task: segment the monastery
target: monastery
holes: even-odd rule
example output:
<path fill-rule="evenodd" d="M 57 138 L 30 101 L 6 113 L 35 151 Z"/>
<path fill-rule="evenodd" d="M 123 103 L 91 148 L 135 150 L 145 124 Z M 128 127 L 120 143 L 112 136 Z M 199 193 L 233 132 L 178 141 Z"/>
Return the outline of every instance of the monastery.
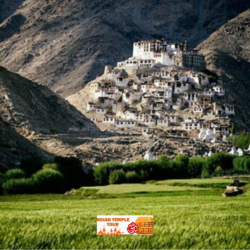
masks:
<path fill-rule="evenodd" d="M 121 131 L 136 131 L 144 134 L 147 129 L 153 130 L 158 129 L 162 131 L 183 132 L 189 136 L 204 141 L 215 141 L 230 133 L 230 126 L 229 117 L 235 114 L 234 106 L 226 101 L 226 93 L 222 82 L 213 80 L 209 75 L 204 73 L 204 57 L 197 51 L 187 51 L 187 44 L 169 44 L 163 39 L 161 40 L 141 41 L 133 43 L 133 56 L 123 61 L 117 63 L 117 67 L 106 66 L 103 77 L 89 83 L 90 93 L 89 100 L 86 106 L 86 115 L 92 119 L 96 124 L 107 124 L 112 130 Z"/>

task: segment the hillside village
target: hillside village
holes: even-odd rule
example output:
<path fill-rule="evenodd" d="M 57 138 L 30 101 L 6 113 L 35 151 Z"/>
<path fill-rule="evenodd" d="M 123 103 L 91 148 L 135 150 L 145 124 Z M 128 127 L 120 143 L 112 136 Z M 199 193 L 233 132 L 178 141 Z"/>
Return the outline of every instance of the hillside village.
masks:
<path fill-rule="evenodd" d="M 165 40 L 154 40 L 134 43 L 133 52 L 133 56 L 122 62 L 118 62 L 116 67 L 106 66 L 104 75 L 89 84 L 88 100 L 86 104 L 86 114 L 95 124 L 101 128 L 109 128 L 109 131 L 116 131 L 120 132 L 125 131 L 132 133 L 141 133 L 145 135 L 154 134 L 154 130 L 164 131 L 168 133 L 183 135 L 202 140 L 211 141 L 221 140 L 224 135 L 228 135 L 231 127 L 229 117 L 235 114 L 234 106 L 227 102 L 225 90 L 221 81 L 212 79 L 206 74 L 195 69 L 203 67 L 202 55 L 199 55 L 197 51 L 187 52 L 184 44 L 172 44 L 168 45 Z M 196 62 L 192 69 L 185 67 L 185 59 L 192 54 L 192 60 Z"/>

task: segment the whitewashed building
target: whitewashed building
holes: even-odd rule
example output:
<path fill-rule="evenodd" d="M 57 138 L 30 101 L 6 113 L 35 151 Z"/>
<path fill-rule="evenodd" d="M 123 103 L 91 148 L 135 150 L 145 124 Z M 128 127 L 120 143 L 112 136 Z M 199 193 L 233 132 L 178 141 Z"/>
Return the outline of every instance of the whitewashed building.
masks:
<path fill-rule="evenodd" d="M 103 123 L 114 124 L 115 124 L 116 120 L 116 118 L 115 117 L 105 116 L 104 116 L 102 120 Z"/>
<path fill-rule="evenodd" d="M 182 82 L 175 82 L 174 87 L 174 92 L 175 94 L 179 94 L 186 91 L 190 88 L 190 84 Z"/>
<path fill-rule="evenodd" d="M 219 96 L 224 96 L 225 94 L 225 90 L 222 86 L 218 85 L 216 86 L 214 86 L 213 89 L 216 95 Z"/>
<path fill-rule="evenodd" d="M 128 85 L 128 78 L 121 77 L 117 77 L 116 80 L 116 85 L 117 87 L 126 88 Z"/>
<path fill-rule="evenodd" d="M 234 105 L 225 104 L 224 106 L 225 110 L 225 114 L 228 115 L 235 115 Z"/>
<path fill-rule="evenodd" d="M 137 125 L 136 121 L 128 120 L 116 120 L 115 125 L 116 127 L 121 128 L 131 128 Z"/>
<path fill-rule="evenodd" d="M 87 108 L 86 108 L 88 112 L 90 112 L 96 110 L 96 103 L 91 102 L 87 102 Z"/>
<path fill-rule="evenodd" d="M 156 160 L 156 156 L 153 155 L 149 149 L 144 156 L 143 158 L 146 160 Z"/>

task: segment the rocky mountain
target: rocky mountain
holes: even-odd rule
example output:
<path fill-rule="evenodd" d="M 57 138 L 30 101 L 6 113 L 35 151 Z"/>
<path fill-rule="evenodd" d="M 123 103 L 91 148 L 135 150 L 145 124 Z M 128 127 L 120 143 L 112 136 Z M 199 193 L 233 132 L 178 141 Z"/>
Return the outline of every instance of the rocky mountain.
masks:
<path fill-rule="evenodd" d="M 50 158 L 52 155 L 44 151 L 30 142 L 30 141 L 19 134 L 13 129 L 10 126 L 10 125 L 5 122 L 0 118 L 0 169 L 8 168 L 18 164 L 23 157 L 32 156 L 36 156 L 44 158 Z"/>
<path fill-rule="evenodd" d="M 30 0 L 1 0 L 0 9 L 0 64 L 17 73 L 39 83 L 44 84 L 64 97 L 77 92 L 88 82 L 102 73 L 105 64 L 113 64 L 131 55 L 132 51 L 132 43 L 137 40 L 163 37 L 171 42 L 187 40 L 191 47 L 196 46 L 229 20 L 250 7 L 250 0 L 166 0 L 140 0 L 136 1 L 132 0 L 88 0 L 84 1 L 78 0 L 46 0 L 42 1 Z"/>
<path fill-rule="evenodd" d="M 83 115 L 74 107 L 61 97 L 53 92 L 47 87 L 38 84 L 11 72 L 0 66 L 0 167 L 11 167 L 25 157 L 32 156 L 38 156 L 48 158 L 54 155 L 58 155 L 67 156 L 65 155 L 75 156 L 74 146 L 78 138 L 86 133 L 89 137 L 99 134 L 95 125 Z M 70 145 L 72 140 L 74 145 Z"/>
<path fill-rule="evenodd" d="M 249 123 L 250 112 L 249 108 L 250 104 L 249 91 L 250 93 L 250 9 L 249 9 L 228 22 L 215 32 L 205 41 L 201 44 L 198 47 L 205 56 L 206 60 L 207 68 L 218 73 L 222 78 L 225 83 L 224 86 L 231 95 L 231 100 L 233 100 L 236 107 L 236 121 L 239 127 L 249 130 L 250 121 Z"/>
<path fill-rule="evenodd" d="M 9 124 L 18 132 L 26 136 L 37 133 L 46 134 L 60 133 L 77 130 L 75 131 L 98 131 L 92 122 L 87 119 L 78 111 L 61 97 L 53 92 L 46 86 L 39 85 L 16 74 L 10 72 L 4 68 L 0 67 L 0 115 L 1 119 Z"/>

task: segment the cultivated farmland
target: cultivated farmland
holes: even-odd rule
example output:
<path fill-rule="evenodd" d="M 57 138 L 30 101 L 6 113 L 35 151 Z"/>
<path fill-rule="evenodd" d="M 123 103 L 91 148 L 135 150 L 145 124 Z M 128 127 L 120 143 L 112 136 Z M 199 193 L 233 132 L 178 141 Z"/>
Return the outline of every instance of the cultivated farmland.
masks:
<path fill-rule="evenodd" d="M 0 248 L 51 248 L 70 249 L 74 248 L 83 249 L 122 249 L 163 249 L 170 248 L 179 249 L 183 248 L 216 249 L 250 249 L 250 216 L 249 212 L 250 204 L 250 196 L 248 192 L 238 197 L 225 198 L 221 197 L 221 189 L 202 188 L 198 187 L 194 188 L 180 186 L 174 191 L 175 186 L 171 186 L 169 182 L 158 182 L 145 185 L 145 192 L 135 184 L 131 184 L 130 190 L 136 190 L 119 197 L 112 200 L 108 195 L 102 199 L 78 196 L 51 195 L 7 196 L 0 197 Z M 154 236 L 96 236 L 96 215 L 148 215 L 154 215 Z M 177 181 L 171 183 L 186 183 L 188 180 Z M 193 185 L 196 181 L 192 180 L 188 183 Z M 218 184 L 224 182 L 214 181 Z M 149 186 L 153 187 L 151 193 Z M 202 180 L 196 183 L 202 184 Z M 160 187 L 159 191 L 155 186 Z"/>

